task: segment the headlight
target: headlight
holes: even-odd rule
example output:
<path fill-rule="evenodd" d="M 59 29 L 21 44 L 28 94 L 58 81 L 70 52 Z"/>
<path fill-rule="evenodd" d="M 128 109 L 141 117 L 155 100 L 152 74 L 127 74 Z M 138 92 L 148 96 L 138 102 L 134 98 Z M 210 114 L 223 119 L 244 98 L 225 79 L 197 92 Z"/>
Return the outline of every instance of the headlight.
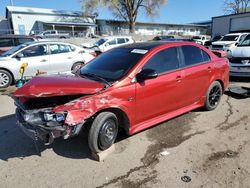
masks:
<path fill-rule="evenodd" d="M 63 113 L 46 113 L 45 111 L 44 116 L 44 120 L 47 121 L 54 121 L 61 122 L 65 121 L 65 114 Z"/>
<path fill-rule="evenodd" d="M 62 113 L 57 113 L 56 116 L 56 120 L 57 122 L 61 122 L 65 121 L 65 115 Z"/>

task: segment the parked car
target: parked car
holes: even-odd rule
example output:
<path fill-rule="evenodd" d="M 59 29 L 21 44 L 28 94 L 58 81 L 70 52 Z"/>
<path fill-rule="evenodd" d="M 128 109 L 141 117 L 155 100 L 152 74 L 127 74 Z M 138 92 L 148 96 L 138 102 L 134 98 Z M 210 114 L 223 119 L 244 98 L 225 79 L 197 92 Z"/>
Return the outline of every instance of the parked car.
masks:
<path fill-rule="evenodd" d="M 144 43 L 136 43 L 119 47 L 102 54 L 81 68 L 79 76 L 62 76 L 64 75 L 35 77 L 15 92 L 12 96 L 17 106 L 17 118 L 20 126 L 27 135 L 34 139 L 36 136 L 47 144 L 52 143 L 55 138 L 60 137 L 67 138 L 78 135 L 82 128 L 91 125 L 88 140 L 89 147 L 94 152 L 99 152 L 107 149 L 115 142 L 119 128 L 123 128 L 129 135 L 131 135 L 174 117 L 200 107 L 204 107 L 207 110 L 213 110 L 218 106 L 223 92 L 228 87 L 229 67 L 227 59 L 218 57 L 204 47 L 195 43 L 185 42 L 171 42 L 167 43 L 157 42 L 146 42 Z"/>
<path fill-rule="evenodd" d="M 107 37 L 101 38 L 96 42 L 94 44 L 92 43 L 84 43 L 80 45 L 84 48 L 90 49 L 98 53 L 99 52 L 104 52 L 113 48 L 118 47 L 125 44 L 130 44 L 135 42 L 131 36 L 118 36 L 114 37 Z"/>
<path fill-rule="evenodd" d="M 69 33 L 55 30 L 47 30 L 45 31 L 44 31 L 34 36 L 37 37 L 35 38 L 41 39 L 56 38 L 65 39 L 70 37 Z"/>
<path fill-rule="evenodd" d="M 210 40 L 205 42 L 204 46 L 209 49 L 213 48 L 212 47 L 212 42 L 215 42 L 221 40 L 223 36 L 219 35 L 218 35 L 214 37 Z"/>
<path fill-rule="evenodd" d="M 22 35 L 0 35 L 0 54 L 4 53 L 5 52 L 18 45 L 22 44 L 26 42 L 36 41 L 37 39 L 34 37 Z"/>
<path fill-rule="evenodd" d="M 196 36 L 192 37 L 192 41 L 193 40 L 198 44 L 204 45 L 205 43 L 206 42 L 210 40 L 211 39 L 210 36 L 204 35 L 198 35 L 200 36 Z"/>
<path fill-rule="evenodd" d="M 0 57 L 0 88 L 4 88 L 9 86 L 11 84 L 16 80 L 20 79 L 19 69 L 23 62 L 28 63 L 28 67 L 26 68 L 25 75 L 27 77 L 33 76 L 36 74 L 37 70 L 45 72 L 48 74 L 58 73 L 70 71 L 75 71 L 85 63 L 93 59 L 95 57 L 89 53 L 86 53 L 84 49 L 79 47 L 72 44 L 59 42 L 30 42 L 19 45 L 4 53 Z"/>
<path fill-rule="evenodd" d="M 227 52 L 229 52 L 234 48 L 235 48 L 237 44 L 242 42 L 247 35 L 249 33 L 230 33 L 232 34 L 228 34 L 224 36 L 223 37 L 221 40 L 214 42 L 212 42 L 212 50 L 223 50 Z"/>
<path fill-rule="evenodd" d="M 165 40 L 170 39 L 174 39 L 175 37 L 171 35 L 159 35 L 161 36 L 157 36 L 153 38 L 153 41 Z"/>
<path fill-rule="evenodd" d="M 233 49 L 231 53 L 229 54 L 230 68 L 230 76 L 241 77 L 250 77 L 250 34 L 248 35 L 247 35 L 243 41 L 237 45 L 237 47 Z"/>

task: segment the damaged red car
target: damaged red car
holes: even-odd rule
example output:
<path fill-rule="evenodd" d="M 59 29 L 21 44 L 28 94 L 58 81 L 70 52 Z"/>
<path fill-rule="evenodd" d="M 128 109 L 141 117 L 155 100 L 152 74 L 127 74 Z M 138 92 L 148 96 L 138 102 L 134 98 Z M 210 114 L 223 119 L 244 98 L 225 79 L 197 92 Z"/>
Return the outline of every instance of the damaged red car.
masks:
<path fill-rule="evenodd" d="M 202 46 L 191 42 L 146 42 L 144 43 L 137 43 L 119 47 L 102 54 L 81 68 L 78 75 L 72 76 L 65 75 L 47 76 L 41 76 L 35 77 L 14 93 L 12 97 L 14 98 L 17 108 L 16 113 L 19 125 L 26 134 L 34 139 L 39 139 L 48 144 L 52 143 L 55 138 L 62 137 L 65 139 L 78 135 L 83 127 L 90 125 L 88 140 L 90 149 L 94 152 L 99 152 L 107 149 L 115 142 L 117 135 L 119 129 L 124 129 L 128 135 L 131 135 L 174 117 L 197 108 L 203 107 L 207 110 L 214 110 L 218 105 L 222 95 L 229 82 L 229 68 L 228 61 L 224 58 L 220 58 Z"/>

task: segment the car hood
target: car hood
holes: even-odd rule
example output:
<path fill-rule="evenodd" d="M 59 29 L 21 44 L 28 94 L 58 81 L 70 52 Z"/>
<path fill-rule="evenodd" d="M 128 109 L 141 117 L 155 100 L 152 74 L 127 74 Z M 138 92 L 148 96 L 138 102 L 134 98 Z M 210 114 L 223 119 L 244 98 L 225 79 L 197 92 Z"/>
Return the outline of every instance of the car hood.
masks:
<path fill-rule="evenodd" d="M 232 51 L 232 56 L 235 57 L 242 57 L 242 58 L 246 57 L 250 57 L 250 46 L 244 46 L 240 47 L 241 46 L 237 47 Z"/>
<path fill-rule="evenodd" d="M 12 59 L 10 56 L 5 57 L 1 57 L 0 55 L 0 62 L 3 61 L 8 61 Z"/>
<path fill-rule="evenodd" d="M 235 41 L 216 41 L 211 43 L 213 44 L 211 45 L 227 45 L 232 44 L 237 42 Z"/>
<path fill-rule="evenodd" d="M 23 86 L 17 90 L 11 95 L 14 97 L 25 97 L 30 98 L 41 97 L 62 96 L 70 95 L 89 94 L 94 94 L 100 91 L 105 88 L 104 84 L 91 80 L 88 79 L 75 76 L 63 75 L 53 75 L 51 76 L 39 76 L 35 77 Z"/>

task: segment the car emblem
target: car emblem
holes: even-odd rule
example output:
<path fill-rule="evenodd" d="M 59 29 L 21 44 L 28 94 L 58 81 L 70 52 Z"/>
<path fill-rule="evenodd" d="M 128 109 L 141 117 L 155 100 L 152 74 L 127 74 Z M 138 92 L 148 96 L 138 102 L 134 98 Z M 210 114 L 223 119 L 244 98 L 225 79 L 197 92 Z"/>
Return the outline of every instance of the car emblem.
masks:
<path fill-rule="evenodd" d="M 242 64 L 246 65 L 247 64 L 249 63 L 249 60 L 242 60 L 242 62 L 241 60 Z"/>

